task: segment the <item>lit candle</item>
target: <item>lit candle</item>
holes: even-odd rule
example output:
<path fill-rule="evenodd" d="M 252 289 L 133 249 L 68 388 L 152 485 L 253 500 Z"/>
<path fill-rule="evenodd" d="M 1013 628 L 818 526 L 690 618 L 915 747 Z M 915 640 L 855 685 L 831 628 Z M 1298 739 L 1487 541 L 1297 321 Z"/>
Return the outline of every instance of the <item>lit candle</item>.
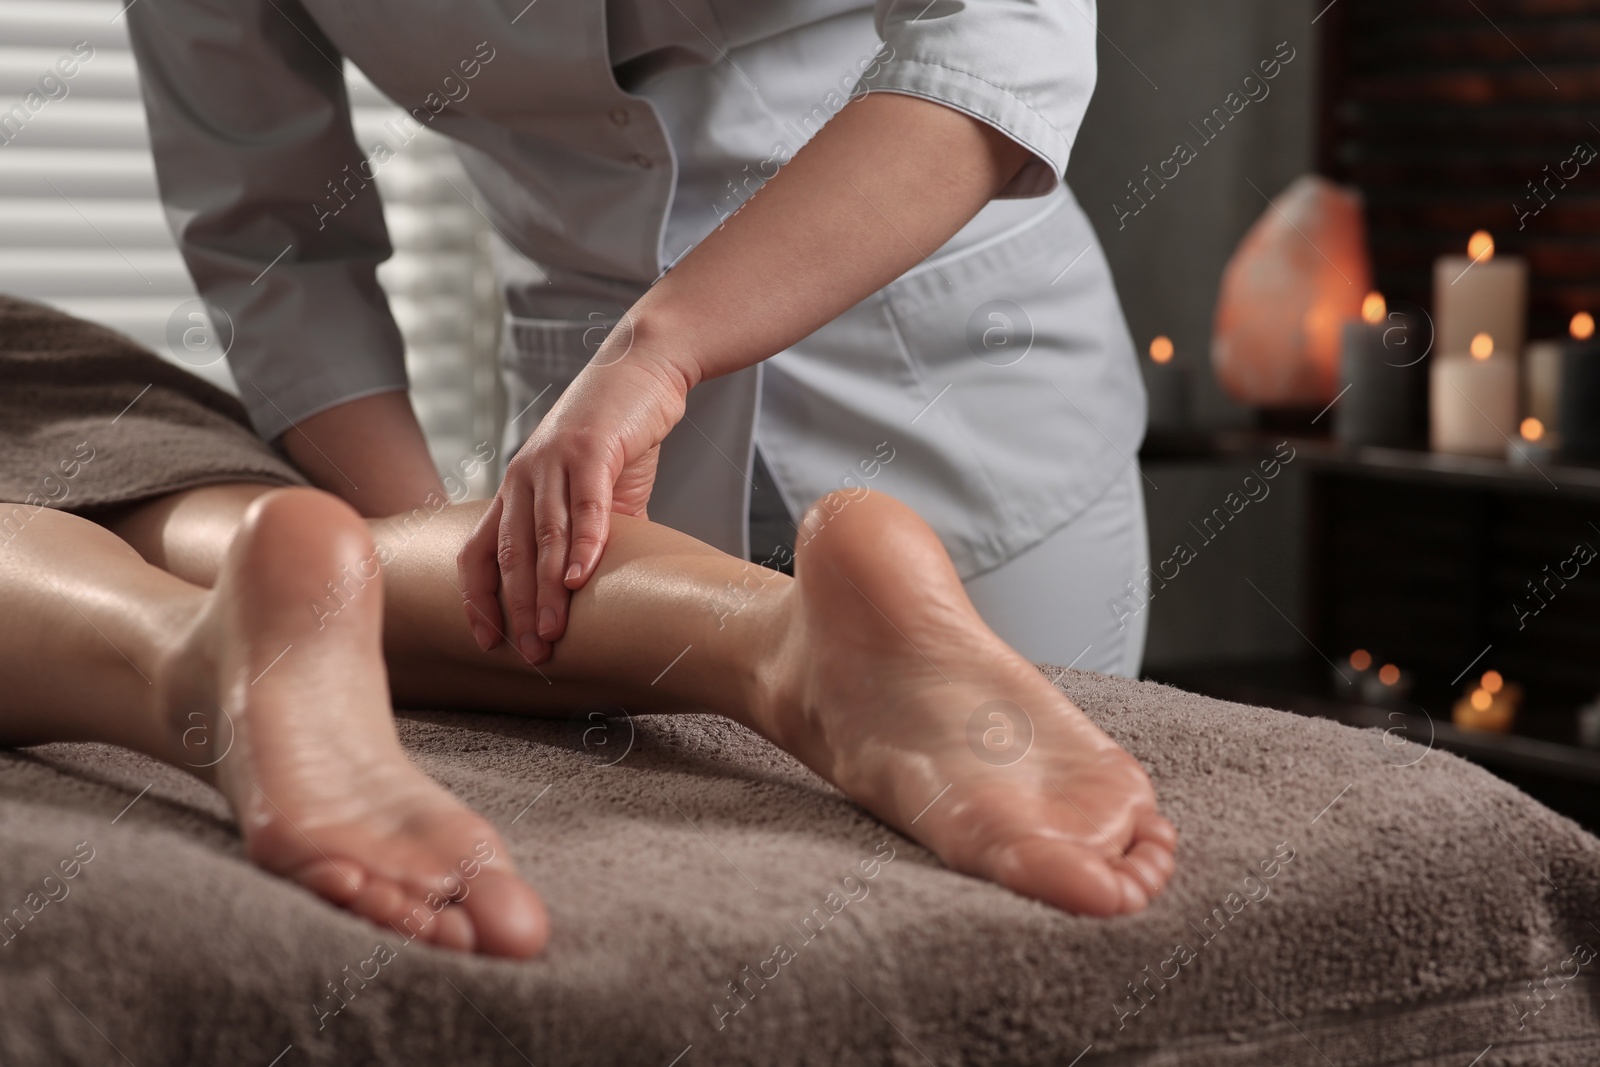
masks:
<path fill-rule="evenodd" d="M 1452 711 L 1452 719 L 1455 725 L 1464 729 L 1505 733 L 1511 730 L 1522 695 L 1522 689 L 1514 684 L 1506 684 L 1499 671 L 1489 670 L 1471 688 L 1468 694 L 1457 702 Z"/>
<path fill-rule="evenodd" d="M 1533 466 L 1552 461 L 1556 450 L 1556 442 L 1541 420 L 1533 415 L 1522 420 L 1519 426 L 1519 438 L 1508 442 L 1506 446 L 1507 461 L 1518 466 Z"/>
<path fill-rule="evenodd" d="M 1527 262 L 1520 257 L 1495 255 L 1493 238 L 1485 231 L 1478 231 L 1470 237 L 1467 256 L 1444 256 L 1435 261 L 1434 274 L 1435 353 L 1465 352 L 1472 338 L 1484 332 L 1494 338 L 1500 350 L 1515 359 L 1523 346 L 1527 288 Z"/>
<path fill-rule="evenodd" d="M 1149 345 L 1149 359 L 1145 369 L 1145 378 L 1150 426 L 1160 428 L 1181 428 L 1189 423 L 1190 392 L 1187 368 L 1174 364 L 1175 347 L 1169 337 L 1162 335 L 1154 338 Z"/>
<path fill-rule="evenodd" d="M 1335 666 L 1333 672 L 1334 686 L 1340 697 L 1353 702 L 1362 699 L 1367 681 L 1371 674 L 1372 662 L 1372 655 L 1366 649 L 1356 649 L 1348 656 L 1345 667 Z"/>
<path fill-rule="evenodd" d="M 1600 460 L 1600 342 L 1595 339 L 1594 319 L 1588 314 L 1582 311 L 1574 316 L 1569 330 L 1573 339 L 1564 345 L 1560 369 L 1558 406 L 1562 453 L 1565 458 L 1587 461 Z"/>
<path fill-rule="evenodd" d="M 1497 352 L 1493 337 L 1481 332 L 1471 340 L 1469 354 L 1442 352 L 1432 362 L 1430 388 L 1430 438 L 1433 449 L 1441 452 L 1503 456 L 1506 442 L 1517 432 L 1517 366 L 1511 356 Z"/>
<path fill-rule="evenodd" d="M 1360 679 L 1362 698 L 1365 703 L 1372 706 L 1403 706 L 1412 684 L 1412 679 L 1394 663 L 1385 663 L 1375 671 L 1366 671 Z"/>
<path fill-rule="evenodd" d="M 1343 325 L 1341 355 L 1341 391 L 1334 407 L 1334 430 L 1336 438 L 1345 444 L 1400 448 L 1415 443 L 1414 430 L 1422 421 L 1421 351 L 1407 317 L 1398 312 L 1388 312 L 1382 294 L 1372 291 L 1363 301 L 1360 321 L 1348 321 Z"/>
<path fill-rule="evenodd" d="M 1528 343 L 1523 354 L 1523 377 L 1527 414 L 1540 420 L 1548 434 L 1559 434 L 1562 365 L 1570 343 L 1563 340 L 1544 340 Z M 1593 317 L 1587 312 L 1579 311 L 1569 322 L 1569 335 L 1577 342 L 1589 341 L 1594 335 L 1595 325 Z"/>

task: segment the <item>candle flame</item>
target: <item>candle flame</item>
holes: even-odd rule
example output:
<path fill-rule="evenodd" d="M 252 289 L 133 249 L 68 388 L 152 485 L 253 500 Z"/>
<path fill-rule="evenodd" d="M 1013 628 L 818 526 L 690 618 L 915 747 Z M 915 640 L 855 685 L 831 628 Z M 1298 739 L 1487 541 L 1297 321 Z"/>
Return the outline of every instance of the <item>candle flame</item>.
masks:
<path fill-rule="evenodd" d="M 1150 358 L 1157 364 L 1166 364 L 1172 360 L 1174 353 L 1174 346 L 1170 338 L 1164 335 L 1159 335 L 1152 340 L 1149 347 Z"/>
<path fill-rule="evenodd" d="M 1569 328 L 1571 336 L 1578 340 L 1586 340 L 1593 336 L 1595 329 L 1595 321 L 1591 314 L 1581 310 L 1572 317 Z"/>
<path fill-rule="evenodd" d="M 1544 435 L 1545 430 L 1542 421 L 1535 417 L 1527 417 L 1520 423 L 1520 433 L 1523 439 L 1530 442 L 1535 442 L 1541 439 Z"/>
<path fill-rule="evenodd" d="M 1491 694 L 1500 692 L 1504 684 L 1503 676 L 1498 671 L 1490 669 L 1482 675 L 1481 682 L 1482 688 Z"/>
<path fill-rule="evenodd" d="M 1493 702 L 1493 697 L 1489 692 L 1483 689 L 1475 689 L 1470 696 L 1470 703 L 1473 708 L 1480 711 L 1485 711 L 1489 709 Z"/>
<path fill-rule="evenodd" d="M 1381 293 L 1373 291 L 1364 298 L 1361 309 L 1361 316 L 1366 323 L 1375 324 L 1381 322 L 1386 312 L 1386 303 Z"/>
<path fill-rule="evenodd" d="M 1369 652 L 1363 649 L 1357 649 L 1349 655 L 1349 662 L 1352 668 L 1358 671 L 1365 671 L 1371 666 L 1372 658 Z"/>
<path fill-rule="evenodd" d="M 1396 665 L 1392 664 L 1386 664 L 1379 670 L 1379 679 L 1385 685 L 1393 685 L 1399 680 L 1401 673 L 1399 668 Z"/>
<path fill-rule="evenodd" d="M 1479 360 L 1485 360 L 1491 356 L 1494 350 L 1493 338 L 1487 333 L 1480 332 L 1473 337 L 1470 343 L 1470 352 L 1473 358 Z"/>
<path fill-rule="evenodd" d="M 1472 234 L 1468 243 L 1468 254 L 1474 262 L 1486 262 L 1492 259 L 1495 249 L 1495 245 L 1492 237 L 1487 231 L 1479 230 Z"/>

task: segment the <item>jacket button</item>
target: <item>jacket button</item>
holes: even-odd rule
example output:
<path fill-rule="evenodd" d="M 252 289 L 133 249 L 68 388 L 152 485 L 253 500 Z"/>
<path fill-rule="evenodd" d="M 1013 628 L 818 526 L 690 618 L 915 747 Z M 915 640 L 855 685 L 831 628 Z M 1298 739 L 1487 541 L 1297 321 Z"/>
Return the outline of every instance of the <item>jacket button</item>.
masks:
<path fill-rule="evenodd" d="M 654 164 L 652 159 L 643 154 L 635 154 L 632 161 L 640 168 L 648 170 L 652 168 Z"/>
<path fill-rule="evenodd" d="M 612 122 L 619 127 L 628 125 L 631 120 L 631 114 L 625 109 L 620 107 L 611 111 L 610 116 Z"/>

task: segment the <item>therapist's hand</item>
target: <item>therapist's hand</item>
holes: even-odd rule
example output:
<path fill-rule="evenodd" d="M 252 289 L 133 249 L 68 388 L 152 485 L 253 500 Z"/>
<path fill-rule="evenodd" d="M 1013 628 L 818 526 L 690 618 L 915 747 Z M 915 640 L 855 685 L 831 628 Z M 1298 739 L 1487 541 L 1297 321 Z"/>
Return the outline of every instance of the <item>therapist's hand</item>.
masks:
<path fill-rule="evenodd" d="M 645 328 L 630 315 L 612 333 L 514 457 L 490 508 L 457 556 L 469 623 L 479 646 L 488 651 L 507 637 L 531 664 L 542 663 L 565 630 L 570 594 L 592 577 L 609 534 L 611 512 L 645 517 L 662 440 L 681 418 L 692 379 L 644 338 Z"/>
<path fill-rule="evenodd" d="M 470 623 L 485 649 L 500 642 L 501 599 L 517 646 L 531 662 L 541 662 L 565 627 L 568 596 L 591 576 L 606 539 L 612 509 L 642 516 L 653 483 L 659 443 L 682 416 L 687 390 L 699 381 L 729 374 L 783 351 L 928 257 L 1007 185 L 1031 156 L 1029 150 L 982 121 L 933 101 L 885 91 L 851 101 L 739 209 L 660 278 L 639 300 L 514 459 L 495 502 L 459 557 Z"/>

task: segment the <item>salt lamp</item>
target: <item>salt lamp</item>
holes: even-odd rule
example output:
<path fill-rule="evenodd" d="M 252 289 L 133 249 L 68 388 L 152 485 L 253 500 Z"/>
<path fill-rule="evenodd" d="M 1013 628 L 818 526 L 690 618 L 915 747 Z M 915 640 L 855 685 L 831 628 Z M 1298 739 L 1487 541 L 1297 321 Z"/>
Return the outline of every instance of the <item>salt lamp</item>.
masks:
<path fill-rule="evenodd" d="M 1331 403 L 1338 390 L 1341 327 L 1345 320 L 1360 317 L 1364 298 L 1373 287 L 1360 196 L 1319 177 L 1301 176 L 1279 195 L 1246 234 L 1224 270 L 1213 330 L 1212 359 L 1219 381 L 1228 394 L 1240 403 L 1271 408 L 1315 408 Z"/>

